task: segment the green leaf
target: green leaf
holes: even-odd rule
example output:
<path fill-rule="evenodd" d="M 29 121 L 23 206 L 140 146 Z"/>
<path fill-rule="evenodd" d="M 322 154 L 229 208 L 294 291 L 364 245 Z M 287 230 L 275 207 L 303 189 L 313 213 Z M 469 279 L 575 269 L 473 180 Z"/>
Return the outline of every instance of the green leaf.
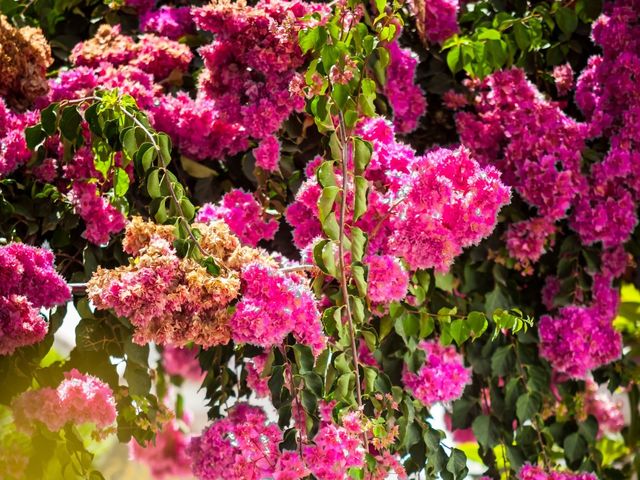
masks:
<path fill-rule="evenodd" d="M 149 174 L 147 178 L 146 185 L 147 192 L 152 199 L 161 198 L 160 181 L 159 177 L 161 172 L 157 169 L 153 169 Z"/>
<path fill-rule="evenodd" d="M 491 360 L 492 377 L 498 377 L 505 376 L 510 371 L 514 364 L 515 358 L 511 345 L 507 345 L 497 349 L 493 354 Z"/>
<path fill-rule="evenodd" d="M 491 417 L 487 415 L 480 415 L 473 421 L 472 428 L 473 432 L 479 444 L 486 450 L 493 448 L 498 442 L 498 432 L 496 426 L 492 421 Z"/>
<path fill-rule="evenodd" d="M 161 157 L 165 167 L 169 164 L 171 160 L 171 154 L 172 146 L 170 138 L 168 135 L 161 133 L 156 136 L 160 152 Z"/>
<path fill-rule="evenodd" d="M 82 117 L 74 106 L 67 106 L 62 112 L 60 120 L 60 131 L 63 137 L 72 142 L 75 142 L 78 137 L 80 128 L 80 122 L 82 121 Z"/>
<path fill-rule="evenodd" d="M 209 274 L 209 275 L 216 276 L 220 275 L 221 270 L 220 267 L 212 256 L 208 257 L 202 261 L 202 264 L 206 269 Z"/>
<path fill-rule="evenodd" d="M 530 419 L 534 417 L 536 413 L 540 410 L 542 403 L 538 394 L 534 392 L 532 393 L 525 393 L 521 395 L 518 399 L 516 403 L 516 413 L 518 418 L 521 423 L 528 419 Z"/>
<path fill-rule="evenodd" d="M 149 353 L 149 344 L 143 346 L 135 343 L 128 339 L 124 344 L 124 351 L 127 357 L 127 361 L 135 362 L 144 367 L 148 366 L 147 365 Z"/>
<path fill-rule="evenodd" d="M 361 229 L 357 227 L 352 227 L 351 232 L 351 245 L 352 261 L 357 262 L 363 261 L 362 260 L 366 250 L 367 241 L 367 237 Z"/>
<path fill-rule="evenodd" d="M 367 193 L 368 185 L 367 181 L 364 177 L 360 176 L 356 176 L 354 180 L 355 186 L 355 198 L 354 205 L 353 218 L 354 222 L 358 220 L 367 210 Z"/>
<path fill-rule="evenodd" d="M 353 262 L 351 269 L 353 278 L 357 288 L 358 292 L 361 297 L 365 297 L 367 293 L 367 285 L 365 277 L 365 269 L 363 265 L 358 262 Z"/>
<path fill-rule="evenodd" d="M 325 219 L 322 223 L 323 230 L 332 240 L 339 241 L 340 233 L 339 225 L 338 225 L 335 213 L 331 212 Z"/>
<path fill-rule="evenodd" d="M 30 150 L 34 151 L 43 144 L 47 137 L 46 132 L 42 128 L 40 124 L 35 125 L 30 127 L 25 128 L 25 138 L 27 146 Z"/>
<path fill-rule="evenodd" d="M 323 188 L 332 187 L 337 187 L 337 183 L 334 168 L 334 161 L 324 161 L 317 170 L 317 176 L 318 182 Z"/>
<path fill-rule="evenodd" d="M 563 446 L 566 459 L 570 462 L 577 462 L 584 459 L 587 454 L 587 444 L 583 437 L 577 432 L 575 432 L 567 436 L 564 441 Z"/>
<path fill-rule="evenodd" d="M 336 197 L 340 190 L 337 186 L 324 187 L 318 200 L 319 218 L 321 222 L 328 217 L 328 215 L 332 212 Z"/>
<path fill-rule="evenodd" d="M 514 24 L 513 29 L 515 39 L 518 46 L 522 51 L 527 51 L 529 46 L 530 46 L 531 42 L 528 30 L 526 26 L 519 22 Z"/>
<path fill-rule="evenodd" d="M 42 128 L 49 136 L 53 135 L 56 131 L 57 111 L 59 104 L 57 103 L 52 103 L 41 111 L 40 121 Z"/>
<path fill-rule="evenodd" d="M 137 363 L 133 362 L 128 362 L 125 371 L 124 376 L 128 384 L 130 393 L 134 395 L 145 395 L 149 393 L 151 386 L 151 379 L 147 368 L 141 366 Z"/>
<path fill-rule="evenodd" d="M 449 50 L 447 54 L 447 64 L 452 73 L 457 73 L 462 69 L 461 54 L 461 47 L 458 45 Z"/>
<path fill-rule="evenodd" d="M 218 175 L 216 171 L 204 165 L 200 162 L 197 162 L 185 156 L 180 156 L 180 162 L 183 169 L 188 175 L 194 178 L 200 179 L 204 179 L 216 177 Z"/>
<path fill-rule="evenodd" d="M 330 244 L 330 241 L 325 239 L 318 242 L 314 245 L 313 250 L 313 254 L 314 262 L 323 272 L 327 274 L 331 274 L 325 263 L 323 256 L 324 249 L 327 244 Z M 335 262 L 332 254 L 332 258 L 330 259 L 334 265 L 335 269 Z"/>
<path fill-rule="evenodd" d="M 470 337 L 471 331 L 465 319 L 456 319 L 451 322 L 450 328 L 450 333 L 452 337 L 455 341 L 457 345 L 461 345 Z"/>
<path fill-rule="evenodd" d="M 113 183 L 114 181 L 114 192 L 117 197 L 121 197 L 125 195 L 129 189 L 130 183 L 130 179 L 128 174 L 122 167 L 118 167 L 115 169 Z"/>
<path fill-rule="evenodd" d="M 577 15 L 573 9 L 565 7 L 560 7 L 556 13 L 556 22 L 561 31 L 567 35 L 570 35 L 576 30 L 578 23 Z"/>
<path fill-rule="evenodd" d="M 300 344 L 296 344 L 291 348 L 293 348 L 296 361 L 299 368 L 300 373 L 305 373 L 313 371 L 314 362 L 314 358 L 313 354 L 311 350 L 307 345 Z"/>
<path fill-rule="evenodd" d="M 189 221 L 193 219 L 195 215 L 195 207 L 187 197 L 183 197 L 180 201 L 181 210 L 182 210 L 184 217 L 187 221 Z"/>
<path fill-rule="evenodd" d="M 355 171 L 356 175 L 361 175 L 366 169 L 371 159 L 373 149 L 371 143 L 363 140 L 358 137 L 354 137 L 354 163 Z"/>
<path fill-rule="evenodd" d="M 465 478 L 467 469 L 466 465 L 467 459 L 465 454 L 460 450 L 456 448 L 453 448 L 450 456 L 447 462 L 446 467 L 447 471 L 451 472 L 457 478 Z"/>
<path fill-rule="evenodd" d="M 474 336 L 478 337 L 482 335 L 486 330 L 488 326 L 488 322 L 484 312 L 473 311 L 468 314 L 467 321 L 469 326 L 473 332 Z"/>

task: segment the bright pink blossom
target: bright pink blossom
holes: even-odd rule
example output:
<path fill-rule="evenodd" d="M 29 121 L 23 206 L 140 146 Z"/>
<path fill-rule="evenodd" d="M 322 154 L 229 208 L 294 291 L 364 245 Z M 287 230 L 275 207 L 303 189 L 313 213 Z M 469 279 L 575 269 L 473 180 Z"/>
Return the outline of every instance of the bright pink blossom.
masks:
<path fill-rule="evenodd" d="M 202 380 L 204 373 L 197 358 L 197 348 L 182 347 L 178 347 L 171 345 L 165 345 L 162 352 L 162 361 L 165 371 L 170 375 L 174 375 L 181 376 L 189 380 L 198 381 Z"/>
<path fill-rule="evenodd" d="M 238 189 L 234 189 L 224 195 L 219 205 L 205 204 L 198 213 L 196 221 L 205 223 L 221 219 L 225 221 L 233 233 L 237 235 L 243 243 L 253 246 L 257 245 L 260 240 L 272 240 L 279 226 L 275 219 L 263 220 L 263 209 L 252 194 Z"/>
<path fill-rule="evenodd" d="M 170 421 L 162 427 L 153 440 L 149 442 L 146 446 L 141 446 L 136 440 L 132 440 L 130 444 L 130 453 L 132 458 L 137 461 L 143 463 L 149 467 L 152 477 L 157 480 L 163 480 L 167 478 L 172 478 L 176 476 L 186 476 L 191 474 L 191 459 L 188 453 L 189 441 L 189 437 L 180 428 L 176 421 Z"/>
<path fill-rule="evenodd" d="M 67 423 L 79 424 L 91 422 L 100 428 L 105 428 L 111 425 L 116 419 L 115 400 L 111 388 L 100 380 L 90 375 L 81 374 L 78 370 L 74 369 L 65 373 L 65 378 L 56 389 L 48 387 L 25 392 L 15 399 L 12 405 L 16 422 L 21 428 L 28 430 L 35 420 L 44 423 L 50 431 L 56 431 L 60 429 Z"/>
<path fill-rule="evenodd" d="M 471 380 L 470 370 L 464 367 L 463 359 L 453 346 L 442 346 L 436 341 L 422 341 L 419 346 L 426 354 L 425 362 L 415 374 L 405 368 L 402 378 L 404 384 L 414 397 L 427 406 L 437 402 L 446 402 L 454 400 L 461 396 L 465 387 Z"/>
<path fill-rule="evenodd" d="M 124 229 L 126 223 L 126 219 L 123 214 L 98 193 L 96 184 L 78 181 L 73 184 L 70 196 L 71 201 L 80 217 L 85 221 L 86 228 L 82 236 L 96 245 L 103 245 L 108 243 L 111 235 L 119 232 Z"/>
<path fill-rule="evenodd" d="M 530 464 L 525 464 L 518 473 L 518 479 L 521 480 L 597 480 L 597 477 L 593 474 L 584 472 L 574 473 L 569 471 L 553 470 L 547 472 L 540 467 L 534 466 Z"/>
<path fill-rule="evenodd" d="M 144 13 L 140 18 L 140 30 L 146 33 L 156 33 L 172 40 L 176 40 L 187 34 L 195 32 L 195 26 L 191 16 L 190 7 L 172 7 L 164 5 L 158 9 Z"/>
<path fill-rule="evenodd" d="M 280 145 L 276 136 L 270 135 L 261 141 L 258 147 L 254 149 L 253 153 L 256 161 L 256 165 L 264 170 L 271 172 L 277 171 L 280 158 Z"/>
<path fill-rule="evenodd" d="M 293 333 L 299 342 L 309 345 L 317 356 L 324 348 L 326 339 L 323 333 L 317 303 L 304 278 L 294 274 L 286 274 L 260 264 L 251 264 L 242 271 L 242 296 L 236 307 L 236 311 L 229 321 L 234 341 L 241 343 L 248 343 L 267 348 L 276 345 L 280 345 L 289 333 Z"/>
<path fill-rule="evenodd" d="M 409 282 L 409 274 L 396 258 L 388 255 L 374 255 L 364 259 L 369 269 L 368 274 L 368 296 L 374 302 L 383 302 L 400 301 L 406 296 Z"/>

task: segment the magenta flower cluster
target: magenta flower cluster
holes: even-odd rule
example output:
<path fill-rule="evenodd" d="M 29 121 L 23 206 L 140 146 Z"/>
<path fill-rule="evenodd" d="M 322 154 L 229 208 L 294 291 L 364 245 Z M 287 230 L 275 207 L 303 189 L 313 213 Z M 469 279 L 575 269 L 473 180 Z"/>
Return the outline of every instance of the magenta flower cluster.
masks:
<path fill-rule="evenodd" d="M 99 428 L 109 427 L 116 420 L 116 404 L 111 388 L 96 377 L 84 374 L 75 369 L 64 374 L 64 380 L 55 388 L 47 387 L 26 391 L 16 398 L 12 405 L 15 420 L 17 425 L 26 430 L 30 430 L 35 422 L 43 423 L 52 432 L 58 431 L 68 423 L 76 424 L 93 423 Z"/>
<path fill-rule="evenodd" d="M 418 345 L 426 354 L 424 365 L 415 373 L 405 367 L 402 377 L 403 383 L 416 399 L 428 406 L 438 402 L 446 402 L 454 400 L 461 396 L 465 387 L 471 380 L 471 373 L 469 369 L 464 367 L 463 357 L 451 346 L 444 346 L 434 339 L 430 341 L 423 341 Z"/>
<path fill-rule="evenodd" d="M 496 223 L 498 210 L 511 199 L 509 189 L 501 183 L 498 171 L 491 167 L 482 168 L 464 148 L 450 149 L 438 148 L 421 157 L 417 156 L 412 148 L 396 141 L 393 128 L 389 122 L 381 118 L 372 118 L 364 121 L 359 127 L 359 134 L 373 145 L 372 158 L 365 175 L 370 182 L 367 213 L 355 224 L 369 235 L 369 253 L 391 255 L 404 258 L 411 270 L 434 267 L 446 271 L 462 249 L 476 243 L 490 234 Z M 287 209 L 286 218 L 293 228 L 294 243 L 301 249 L 308 247 L 314 239 L 321 235 L 320 223 L 317 219 L 317 203 L 321 189 L 313 175 L 300 188 L 293 203 Z"/>
<path fill-rule="evenodd" d="M 572 305 L 561 308 L 556 316 L 541 316 L 538 327 L 541 344 L 540 349 L 541 355 L 549 360 L 555 370 L 573 378 L 585 378 L 591 370 L 619 358 L 621 354 L 622 342 L 620 334 L 612 327 L 612 321 L 616 314 L 618 305 L 618 291 L 610 287 L 610 278 L 597 275 L 594 279 L 592 304 L 588 306 Z"/>
<path fill-rule="evenodd" d="M 153 441 L 144 446 L 140 445 L 135 439 L 130 442 L 130 454 L 133 459 L 147 465 L 154 479 L 159 480 L 188 476 L 191 474 L 191 458 L 188 452 L 190 438 L 181 430 L 177 421 L 173 420 L 166 423 L 156 435 Z"/>
<path fill-rule="evenodd" d="M 176 40 L 188 34 L 195 33 L 195 25 L 193 22 L 191 14 L 191 8 L 187 6 L 183 7 L 171 7 L 163 4 L 159 9 L 145 12 L 140 18 L 140 30 L 144 32 L 157 34 L 172 40 Z"/>
<path fill-rule="evenodd" d="M 597 478 L 594 474 L 585 472 L 574 473 L 569 471 L 554 470 L 546 471 L 543 468 L 529 464 L 525 464 L 518 473 L 518 479 L 521 480 L 597 480 Z"/>
<path fill-rule="evenodd" d="M 417 16 L 417 22 L 421 22 L 419 29 L 427 41 L 434 43 L 441 43 L 445 40 L 459 31 L 457 20 L 459 5 L 459 0 L 413 0 L 414 10 Z"/>
<path fill-rule="evenodd" d="M 234 234 L 245 244 L 255 246 L 262 240 L 273 240 L 279 225 L 275 219 L 264 220 L 263 215 L 263 209 L 252 194 L 238 189 L 234 189 L 224 195 L 218 205 L 206 204 L 199 210 L 196 218 L 198 222 L 206 223 L 216 220 L 224 220 Z"/>
<path fill-rule="evenodd" d="M 397 40 L 388 45 L 390 60 L 387 70 L 387 75 L 385 87 L 385 94 L 393 110 L 393 120 L 396 131 L 402 134 L 409 133 L 417 128 L 419 119 L 425 114 L 427 106 L 425 95 L 419 85 L 415 84 L 416 69 L 418 62 L 418 57 L 412 50 L 400 47 Z"/>
<path fill-rule="evenodd" d="M 261 264 L 251 264 L 243 269 L 241 277 L 242 283 L 241 292 L 242 296 L 229 323 L 234 341 L 241 343 L 248 343 L 266 348 L 281 345 L 288 334 L 292 333 L 298 342 L 309 345 L 317 356 L 324 348 L 327 340 L 323 333 L 317 302 L 304 277 L 296 274 L 287 274 Z"/>
<path fill-rule="evenodd" d="M 365 259 L 365 262 L 368 267 L 368 296 L 374 302 L 387 303 L 404 299 L 407 293 L 409 282 L 409 274 L 406 269 L 402 266 L 397 258 L 390 255 L 372 255 Z"/>
<path fill-rule="evenodd" d="M 0 355 L 11 355 L 17 348 L 42 341 L 49 327 L 39 311 L 42 306 L 48 308 L 66 303 L 70 299 L 71 292 L 64 280 L 54 269 L 54 256 L 51 251 L 26 245 L 21 243 L 13 243 L 0 248 Z"/>
<path fill-rule="evenodd" d="M 31 157 L 31 153 L 26 144 L 24 133 L 24 129 L 37 121 L 37 113 L 32 111 L 21 113 L 11 111 L 6 105 L 3 99 L 0 96 L 0 179 L 10 173 L 18 167 L 28 161 Z"/>
<path fill-rule="evenodd" d="M 227 417 L 215 421 L 198 437 L 192 438 L 189 451 L 192 461 L 192 472 L 199 480 L 224 480 L 229 479 L 260 480 L 266 478 L 297 480 L 304 477 L 308 473 L 299 456 L 293 451 L 280 452 L 279 444 L 282 440 L 282 431 L 274 423 L 267 423 L 267 416 L 261 408 L 243 404 L 238 404 L 229 412 Z"/>

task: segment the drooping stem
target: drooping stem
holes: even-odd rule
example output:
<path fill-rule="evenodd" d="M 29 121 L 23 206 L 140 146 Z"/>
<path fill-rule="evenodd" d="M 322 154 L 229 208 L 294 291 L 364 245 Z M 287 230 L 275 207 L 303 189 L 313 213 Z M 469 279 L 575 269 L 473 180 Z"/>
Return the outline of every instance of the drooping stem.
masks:
<path fill-rule="evenodd" d="M 206 257 L 207 255 L 195 236 L 187 219 L 171 182 L 166 176 L 168 169 L 160 147 L 157 143 L 152 133 L 146 128 L 144 124 L 137 119 L 134 115 L 128 112 L 126 108 L 121 108 L 122 112 L 127 116 L 139 127 L 140 127 L 151 143 L 153 148 L 157 151 L 158 157 L 160 160 L 160 168 L 165 174 L 165 182 L 168 188 L 172 200 L 175 205 L 177 212 L 184 227 L 189 236 L 203 257 Z"/>
<path fill-rule="evenodd" d="M 342 153 L 341 163 L 342 175 L 342 190 L 340 210 L 338 251 L 340 274 L 340 283 L 345 309 L 349 331 L 355 375 L 356 392 L 358 407 L 362 410 L 362 396 L 359 369 L 359 362 L 354 323 L 349 298 L 345 261 L 345 255 L 344 246 L 346 237 L 345 226 L 346 222 L 348 182 L 348 166 L 350 147 L 344 119 L 342 112 L 339 113 L 339 128 Z M 367 443 L 367 437 L 364 433 L 365 446 Z"/>

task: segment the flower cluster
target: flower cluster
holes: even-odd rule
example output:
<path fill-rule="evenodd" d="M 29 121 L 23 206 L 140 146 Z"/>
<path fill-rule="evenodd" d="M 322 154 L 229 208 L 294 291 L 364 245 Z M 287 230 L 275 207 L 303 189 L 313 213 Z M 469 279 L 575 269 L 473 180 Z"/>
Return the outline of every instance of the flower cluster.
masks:
<path fill-rule="evenodd" d="M 16 348 L 37 343 L 43 339 L 48 329 L 47 323 L 39 313 L 41 307 L 50 307 L 66 303 L 71 293 L 63 278 L 58 275 L 54 268 L 54 257 L 51 251 L 18 243 L 13 243 L 0 248 L 0 355 L 12 354 Z"/>
<path fill-rule="evenodd" d="M 263 371 L 268 359 L 268 354 L 265 353 L 251 358 L 246 362 L 247 377 L 246 381 L 248 386 L 254 393 L 257 397 L 266 397 L 270 395 L 270 392 L 268 384 L 268 377 L 263 377 Z"/>
<path fill-rule="evenodd" d="M 192 460 L 192 471 L 199 480 L 222 480 L 234 478 L 246 480 L 260 480 L 264 478 L 301 479 L 306 475 L 306 471 L 297 455 L 293 452 L 280 452 L 278 445 L 282 440 L 282 433 L 276 424 L 267 423 L 267 417 L 262 409 L 245 404 L 238 404 L 229 412 L 228 417 L 214 421 L 199 437 L 193 437 L 188 451 Z"/>
<path fill-rule="evenodd" d="M 459 0 L 413 0 L 412 5 L 416 20 L 418 31 L 423 41 L 435 43 L 441 43 L 454 34 L 458 32 L 457 16 L 459 7 Z"/>
<path fill-rule="evenodd" d="M 169 343 L 180 347 L 190 342 L 205 346 L 226 344 L 231 337 L 228 321 L 227 307 L 240 293 L 240 271 L 244 265 L 253 262 L 273 263 L 257 250 L 242 246 L 223 221 L 194 225 L 201 233 L 200 245 L 206 254 L 212 257 L 221 270 L 218 276 L 210 275 L 204 267 L 193 260 L 179 258 L 168 240 L 173 241 L 173 234 L 166 228 L 134 218 L 127 228 L 124 249 L 134 256 L 130 264 L 111 270 L 99 268 L 87 285 L 87 292 L 97 309 L 113 309 L 118 315 L 128 317 L 136 329 L 133 340 L 142 344 L 152 341 L 161 344 Z"/>
<path fill-rule="evenodd" d="M 387 303 L 404 299 L 407 293 L 409 281 L 409 275 L 405 268 L 400 264 L 397 258 L 389 255 L 373 255 L 364 260 L 368 267 L 368 296 L 374 302 L 378 302 Z"/>
<path fill-rule="evenodd" d="M 217 158 L 246 149 L 249 138 L 262 139 L 277 131 L 282 123 L 290 114 L 303 108 L 305 100 L 289 93 L 289 84 L 305 61 L 298 45 L 298 32 L 307 24 L 306 15 L 314 11 L 326 12 L 326 8 L 296 1 L 263 1 L 251 7 L 242 2 L 230 2 L 226 0 L 218 0 L 206 6 L 192 10 L 193 18 L 199 28 L 214 33 L 216 38 L 212 44 L 202 47 L 199 52 L 205 62 L 205 69 L 200 76 L 197 96 L 194 101 L 185 96 L 167 97 L 161 102 L 171 104 L 175 114 L 169 117 L 175 125 L 168 130 L 178 145 L 196 159 Z M 202 130 L 196 129 L 193 122 L 183 121 L 182 116 L 197 116 L 190 113 L 194 108 L 207 116 Z"/>
<path fill-rule="evenodd" d="M 518 479 L 521 480 L 597 480 L 597 478 L 594 474 L 585 472 L 575 473 L 568 471 L 553 470 L 549 472 L 546 471 L 540 467 L 529 464 L 525 464 L 518 473 Z"/>
<path fill-rule="evenodd" d="M 48 89 L 46 78 L 46 70 L 53 62 L 50 47 L 41 30 L 33 27 L 14 28 L 4 15 L 0 15 L 0 97 L 5 97 L 14 107 L 23 108 L 27 107 L 38 97 L 45 94 Z"/>
<path fill-rule="evenodd" d="M 364 466 L 365 454 L 361 441 L 363 431 L 362 420 L 358 412 L 346 414 L 343 418 L 341 426 L 325 419 L 313 440 L 313 444 L 305 446 L 303 450 L 303 458 L 314 476 L 320 480 L 341 480 L 345 477 L 345 473 L 351 468 L 358 468 Z"/>
<path fill-rule="evenodd" d="M 306 282 L 306 278 L 298 274 L 288 274 L 255 262 L 245 267 L 242 272 L 242 296 L 229 323 L 234 341 L 241 343 L 249 343 L 266 348 L 281 344 L 289 333 L 292 333 L 298 342 L 309 345 L 317 356 L 324 348 L 326 341 L 320 320 L 320 315 L 316 301 Z"/>
<path fill-rule="evenodd" d="M 151 34 L 141 35 L 137 43 L 130 37 L 121 34 L 119 26 L 112 27 L 106 24 L 100 26 L 94 38 L 77 44 L 72 51 L 70 58 L 74 65 L 81 66 L 98 67 L 103 61 L 114 66 L 125 65 L 136 67 L 152 76 L 157 80 L 162 80 L 175 70 L 182 72 L 186 71 L 193 57 L 189 47 L 169 39 Z"/>
<path fill-rule="evenodd" d="M 413 164 L 411 173 L 407 174 L 405 182 L 407 193 L 401 192 L 403 200 L 397 210 L 398 216 L 390 242 L 390 247 L 393 253 L 404 258 L 412 269 L 435 267 L 439 270 L 446 271 L 456 256 L 460 254 L 463 248 L 477 243 L 492 232 L 495 225 L 498 211 L 510 200 L 509 189 L 501 183 L 499 173 L 491 167 L 481 168 L 464 147 L 454 150 L 439 148 L 428 153 Z"/>
<path fill-rule="evenodd" d="M 385 93 L 393 110 L 393 117 L 395 129 L 399 133 L 409 133 L 416 129 L 419 120 L 425 113 L 427 105 L 424 93 L 420 87 L 414 83 L 415 79 L 415 73 L 418 62 L 417 55 L 410 50 L 399 46 L 399 42 L 395 41 L 388 46 L 390 60 L 387 69 L 387 76 L 385 88 Z"/>
<path fill-rule="evenodd" d="M 205 223 L 217 220 L 224 220 L 234 234 L 244 243 L 255 247 L 261 239 L 272 240 L 279 226 L 275 219 L 263 220 L 263 209 L 252 194 L 238 189 L 234 189 L 224 195 L 218 205 L 206 204 L 198 211 L 197 221 Z"/>
<path fill-rule="evenodd" d="M 358 129 L 362 137 L 373 144 L 373 154 L 365 176 L 370 182 L 368 210 L 356 225 L 369 235 L 369 253 L 388 254 L 404 258 L 411 269 L 435 267 L 445 271 L 464 248 L 478 242 L 493 231 L 499 209 L 510 200 L 509 189 L 501 183 L 498 172 L 492 167 L 481 168 L 463 147 L 454 150 L 439 148 L 429 152 L 424 157 L 417 157 L 413 149 L 395 140 L 393 127 L 385 119 L 373 118 L 363 122 Z M 321 190 L 315 178 L 311 177 L 300 188 L 293 203 L 286 210 L 286 219 L 293 227 L 294 242 L 301 250 L 322 233 L 317 216 L 317 203 Z"/>
<path fill-rule="evenodd" d="M 511 185 L 525 201 L 537 209 L 538 216 L 546 217 L 549 223 L 564 217 L 584 182 L 580 169 L 581 154 L 586 136 L 586 128 L 563 113 L 557 104 L 544 99 L 535 86 L 530 83 L 521 69 L 514 69 L 493 73 L 480 84 L 475 106 L 476 112 L 461 112 L 456 115 L 456 122 L 462 143 L 471 150 L 481 164 L 493 165 L 499 169 L 506 184 Z"/>
<path fill-rule="evenodd" d="M 74 205 L 77 214 L 85 221 L 86 227 L 83 236 L 91 242 L 97 245 L 108 244 L 111 235 L 119 232 L 126 226 L 126 220 L 123 214 L 103 197 L 101 196 L 96 184 L 92 183 L 77 181 L 73 185 L 69 195 L 72 205 Z"/>
<path fill-rule="evenodd" d="M 536 263 L 542 255 L 546 252 L 548 247 L 552 246 L 553 242 L 552 236 L 556 230 L 555 223 L 543 217 L 538 217 L 517 222 L 509 225 L 506 237 L 506 245 L 510 256 L 518 260 L 521 266 L 526 268 L 530 262 Z"/>
<path fill-rule="evenodd" d="M 572 228 L 578 232 L 583 242 L 588 244 L 600 241 L 606 247 L 616 246 L 625 242 L 630 236 L 637 223 L 637 204 L 640 199 L 640 143 L 639 139 L 640 99 L 637 79 L 640 74 L 640 23 L 636 14 L 640 4 L 637 0 L 626 2 L 618 1 L 608 3 L 602 16 L 594 23 L 592 33 L 594 41 L 602 47 L 602 55 L 592 57 L 578 79 L 575 98 L 586 118 L 590 138 L 605 137 L 609 140 L 609 150 L 602 160 L 591 165 L 584 194 L 577 205 L 571 221 Z"/>
<path fill-rule="evenodd" d="M 424 365 L 415 373 L 405 368 L 402 378 L 404 384 L 414 397 L 427 406 L 437 402 L 445 402 L 457 399 L 461 396 L 465 387 L 471 381 L 471 372 L 464 366 L 462 357 L 453 346 L 442 346 L 436 341 L 423 341 L 418 345 L 426 354 Z"/>
<path fill-rule="evenodd" d="M 140 18 L 140 30 L 144 32 L 157 34 L 168 38 L 172 40 L 176 40 L 188 34 L 195 32 L 195 27 L 191 15 L 190 7 L 171 7 L 165 5 L 156 10 L 145 12 Z"/>
<path fill-rule="evenodd" d="M 170 375 L 180 376 L 186 379 L 196 381 L 200 381 L 204 375 L 197 358 L 197 351 L 195 348 L 183 347 L 178 347 L 170 345 L 165 345 L 162 352 L 162 364 L 166 372 Z"/>
<path fill-rule="evenodd" d="M 36 421 L 42 423 L 51 431 L 58 431 L 68 423 L 79 424 L 91 422 L 100 428 L 109 427 L 116 419 L 115 400 L 111 388 L 100 380 L 92 376 L 83 374 L 75 369 L 65 373 L 65 378 L 56 388 L 46 387 L 25 392 L 15 399 L 12 405 L 16 425 L 28 431 Z"/>
<path fill-rule="evenodd" d="M 37 121 L 37 112 L 29 111 L 22 113 L 13 111 L 7 107 L 4 100 L 0 97 L 0 178 L 4 177 L 26 162 L 31 158 L 31 153 L 27 147 L 24 132 L 25 128 Z"/>
<path fill-rule="evenodd" d="M 572 305 L 562 307 L 556 316 L 543 315 L 539 323 L 540 349 L 542 356 L 549 360 L 555 370 L 573 378 L 583 378 L 593 369 L 619 358 L 621 354 L 621 335 L 611 326 L 617 310 L 618 292 L 609 286 L 610 281 L 607 277 L 595 276 L 594 281 L 592 306 Z"/>
<path fill-rule="evenodd" d="M 163 425 L 162 429 L 157 433 L 153 442 L 142 447 L 136 440 L 132 440 L 130 444 L 130 454 L 133 459 L 148 466 L 154 479 L 161 480 L 178 476 L 186 476 L 191 474 L 191 459 L 188 453 L 189 441 L 189 437 L 181 430 L 177 421 L 172 420 Z"/>
<path fill-rule="evenodd" d="M 278 170 L 279 161 L 280 159 L 280 145 L 276 136 L 270 135 L 262 140 L 257 148 L 254 149 L 253 153 L 256 161 L 256 165 L 266 171 L 270 172 L 274 172 Z"/>
<path fill-rule="evenodd" d="M 610 392 L 604 390 L 599 390 L 598 385 L 591 380 L 587 380 L 584 402 L 584 410 L 586 415 L 593 415 L 598 422 L 599 429 L 598 434 L 601 438 L 604 434 L 610 434 L 620 432 L 625 425 L 625 421 L 622 409 L 622 402 L 614 400 Z"/>

